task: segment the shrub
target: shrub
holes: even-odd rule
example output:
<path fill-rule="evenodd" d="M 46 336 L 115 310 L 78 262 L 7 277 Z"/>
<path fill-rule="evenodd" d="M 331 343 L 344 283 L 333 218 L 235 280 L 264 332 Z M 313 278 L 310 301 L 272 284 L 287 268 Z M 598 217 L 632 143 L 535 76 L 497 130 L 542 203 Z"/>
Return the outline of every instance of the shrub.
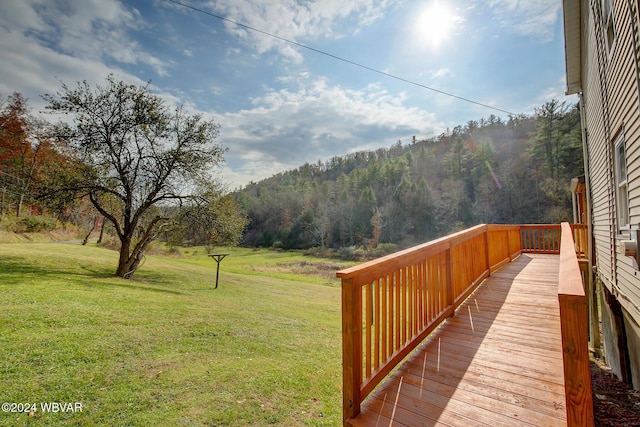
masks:
<path fill-rule="evenodd" d="M 357 252 L 355 247 L 354 246 L 351 246 L 347 247 L 343 247 L 339 249 L 338 254 L 340 258 L 345 260 L 352 261 L 356 261 L 357 259 Z"/>
<path fill-rule="evenodd" d="M 24 217 L 21 217 L 16 220 L 13 231 L 18 233 L 25 232 L 44 232 L 53 231 L 56 227 L 58 221 L 54 218 L 43 216 L 28 216 Z"/>
<path fill-rule="evenodd" d="M 320 258 L 335 258 L 339 256 L 336 251 L 330 248 L 324 247 L 316 246 L 307 249 L 303 252 L 305 256 L 306 255 L 315 257 Z"/>
<path fill-rule="evenodd" d="M 369 249 L 367 254 L 367 258 L 370 259 L 378 258 L 386 255 L 391 254 L 397 251 L 397 245 L 393 243 L 381 243 L 375 248 Z"/>

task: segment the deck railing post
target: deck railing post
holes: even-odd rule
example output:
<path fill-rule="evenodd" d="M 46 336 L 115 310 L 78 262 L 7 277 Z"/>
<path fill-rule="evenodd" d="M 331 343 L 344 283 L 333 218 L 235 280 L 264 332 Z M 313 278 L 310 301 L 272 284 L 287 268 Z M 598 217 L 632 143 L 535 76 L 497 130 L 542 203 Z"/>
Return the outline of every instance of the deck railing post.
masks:
<path fill-rule="evenodd" d="M 342 330 L 343 352 L 343 420 L 347 420 L 356 416 L 360 411 L 361 398 L 360 393 L 360 388 L 362 380 L 362 294 L 361 287 L 354 284 L 352 279 L 342 279 Z"/>
<path fill-rule="evenodd" d="M 455 315 L 455 306 L 454 308 L 455 299 L 453 283 L 453 277 L 454 269 L 452 263 L 451 248 L 450 244 L 445 251 L 445 270 L 446 286 L 445 307 L 451 308 L 451 317 Z"/>
<path fill-rule="evenodd" d="M 490 230 L 488 225 L 485 225 L 484 232 L 485 253 L 484 262 L 485 264 L 484 269 L 490 271 L 491 267 L 491 257 L 490 253 L 491 249 L 490 236 Z"/>
<path fill-rule="evenodd" d="M 517 245 L 516 246 L 518 250 L 517 253 L 522 253 L 524 249 L 524 247 L 522 237 L 522 227 L 518 226 L 515 237 Z M 514 258 L 514 254 L 512 254 L 512 259 Z"/>

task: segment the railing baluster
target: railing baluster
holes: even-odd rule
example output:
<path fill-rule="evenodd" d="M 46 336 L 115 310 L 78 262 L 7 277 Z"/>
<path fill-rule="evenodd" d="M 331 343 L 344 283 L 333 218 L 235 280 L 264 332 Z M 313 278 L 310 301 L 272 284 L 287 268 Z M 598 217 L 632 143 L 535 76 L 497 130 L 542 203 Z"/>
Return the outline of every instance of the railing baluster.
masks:
<path fill-rule="evenodd" d="M 430 298 L 431 314 L 430 321 L 432 321 L 437 315 L 439 313 L 438 308 L 439 281 L 438 277 L 439 261 L 439 256 L 433 256 L 429 258 L 430 270 Z"/>
<path fill-rule="evenodd" d="M 437 314 L 441 314 L 443 305 L 445 288 L 445 271 L 444 267 L 445 263 L 444 258 L 444 253 L 438 255 L 437 274 L 437 287 L 435 296 L 437 297 L 436 304 Z"/>
<path fill-rule="evenodd" d="M 396 291 L 396 328 L 395 337 L 396 341 L 395 350 L 399 349 L 401 346 L 401 294 L 400 275 L 400 271 L 396 271 L 394 274 L 394 279 Z"/>
<path fill-rule="evenodd" d="M 447 282 L 447 263 L 444 251 L 440 256 L 439 275 L 439 284 L 440 282 L 439 291 L 439 313 L 443 313 L 446 302 Z"/>
<path fill-rule="evenodd" d="M 380 284 L 379 279 L 375 281 L 374 302 L 374 343 L 374 370 L 378 369 L 380 365 L 380 291 L 379 287 Z"/>
<path fill-rule="evenodd" d="M 404 317 L 403 322 L 403 332 L 402 345 L 404 345 L 411 336 L 410 324 L 411 320 L 410 314 L 411 300 L 411 285 L 409 279 L 409 267 L 405 267 L 402 272 L 403 282 L 403 313 Z"/>
<path fill-rule="evenodd" d="M 422 291 L 421 293 L 422 288 L 420 278 L 419 263 L 413 264 L 413 274 L 415 282 L 415 313 L 414 326 L 416 335 L 420 331 L 421 327 L 420 321 L 422 310 L 421 299 Z"/>
<path fill-rule="evenodd" d="M 539 252 L 544 252 L 543 242 L 541 238 L 542 234 L 543 234 L 541 230 L 539 229 L 534 230 L 535 234 L 536 232 L 537 239 L 537 243 L 535 246 L 536 250 Z"/>
<path fill-rule="evenodd" d="M 420 277 L 421 289 L 421 320 L 420 329 L 427 325 L 428 321 L 427 316 L 427 299 L 426 301 L 427 293 L 427 289 L 425 265 L 426 261 L 422 259 L 419 264 Z"/>
<path fill-rule="evenodd" d="M 401 279 L 402 287 L 401 293 L 402 303 L 401 302 L 402 308 L 402 320 L 401 318 L 402 333 L 401 344 L 405 344 L 407 337 L 407 288 L 406 269 L 401 269 L 400 275 Z"/>
<path fill-rule="evenodd" d="M 395 352 L 396 348 L 394 344 L 395 342 L 395 304 L 394 297 L 395 293 L 394 278 L 393 273 L 387 276 L 388 281 L 389 299 L 389 338 L 389 354 L 393 354 Z"/>
<path fill-rule="evenodd" d="M 385 361 L 388 356 L 387 349 L 388 351 L 387 324 L 388 321 L 387 316 L 388 312 L 387 303 L 387 275 L 381 279 L 382 283 L 382 340 L 382 360 Z"/>
<path fill-rule="evenodd" d="M 413 295 L 413 290 L 412 271 L 411 266 L 406 267 L 407 287 L 408 285 L 407 292 L 407 340 L 413 336 Z"/>
<path fill-rule="evenodd" d="M 372 357 L 371 353 L 372 343 L 372 332 L 371 330 L 373 322 L 373 309 L 372 293 L 373 291 L 371 282 L 365 286 L 365 317 L 366 321 L 365 328 L 366 332 L 365 351 L 366 351 L 365 355 L 366 377 L 370 377 L 372 370 Z"/>
<path fill-rule="evenodd" d="M 411 315 L 412 321 L 412 337 L 416 335 L 418 331 L 418 319 L 419 315 L 418 306 L 418 300 L 419 284 L 417 278 L 417 266 L 413 263 L 410 268 L 410 272 L 412 285 L 412 297 L 413 301 L 412 316 Z"/>

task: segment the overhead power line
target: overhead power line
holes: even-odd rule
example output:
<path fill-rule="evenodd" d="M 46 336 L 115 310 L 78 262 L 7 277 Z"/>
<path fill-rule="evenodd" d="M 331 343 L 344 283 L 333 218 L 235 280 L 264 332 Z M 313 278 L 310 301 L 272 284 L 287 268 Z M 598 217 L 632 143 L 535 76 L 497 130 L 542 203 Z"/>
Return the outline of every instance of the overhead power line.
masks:
<path fill-rule="evenodd" d="M 176 0 L 165 0 L 171 3 L 181 6 L 209 16 L 264 35 L 298 47 L 312 51 L 317 53 L 370 71 L 397 80 L 453 98 L 489 109 L 505 113 L 509 115 L 515 116 L 516 114 L 506 110 L 447 92 L 392 74 L 383 71 L 348 59 L 280 36 L 268 32 L 205 10 L 186 4 Z"/>

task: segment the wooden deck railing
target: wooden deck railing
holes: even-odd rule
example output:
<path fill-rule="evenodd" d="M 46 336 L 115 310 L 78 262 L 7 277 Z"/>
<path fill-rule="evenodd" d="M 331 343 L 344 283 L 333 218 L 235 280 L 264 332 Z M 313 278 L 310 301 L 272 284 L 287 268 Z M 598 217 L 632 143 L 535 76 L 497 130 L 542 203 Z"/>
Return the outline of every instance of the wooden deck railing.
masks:
<path fill-rule="evenodd" d="M 588 329 L 587 304 L 581 273 L 578 261 L 580 246 L 574 239 L 576 229 L 567 223 L 563 223 L 560 251 L 559 284 L 558 291 L 561 325 L 567 418 L 567 425 L 572 426 L 593 426 L 594 422 L 588 341 L 589 340 Z"/>
<path fill-rule="evenodd" d="M 560 234 L 561 228 L 559 224 L 555 224 L 537 225 L 520 225 L 520 228 L 522 236 L 522 252 L 552 254 L 558 254 L 560 247 Z"/>
<path fill-rule="evenodd" d="M 561 224 L 551 224 L 539 225 L 535 225 L 520 225 L 522 245 L 523 252 L 534 253 L 560 254 L 561 230 Z M 570 224 L 570 227 L 574 243 L 575 252 L 579 259 L 589 259 L 588 228 L 586 224 Z"/>
<path fill-rule="evenodd" d="M 522 252 L 521 227 L 516 225 L 481 225 L 446 237 L 338 272 L 337 276 L 342 279 L 343 359 L 343 380 L 344 420 L 351 418 L 360 413 L 360 404 L 382 379 L 447 317 L 451 315 L 460 304 L 491 272 L 514 259 Z"/>
<path fill-rule="evenodd" d="M 578 259 L 582 259 L 589 260 L 588 228 L 587 224 L 570 224 L 574 242 L 575 251 Z"/>
<path fill-rule="evenodd" d="M 524 252 L 559 254 L 561 225 L 480 225 L 470 229 L 338 272 L 337 276 L 342 279 L 343 363 L 343 414 L 345 422 L 359 413 L 361 402 L 407 355 L 449 316 L 475 289 L 491 273 Z"/>

